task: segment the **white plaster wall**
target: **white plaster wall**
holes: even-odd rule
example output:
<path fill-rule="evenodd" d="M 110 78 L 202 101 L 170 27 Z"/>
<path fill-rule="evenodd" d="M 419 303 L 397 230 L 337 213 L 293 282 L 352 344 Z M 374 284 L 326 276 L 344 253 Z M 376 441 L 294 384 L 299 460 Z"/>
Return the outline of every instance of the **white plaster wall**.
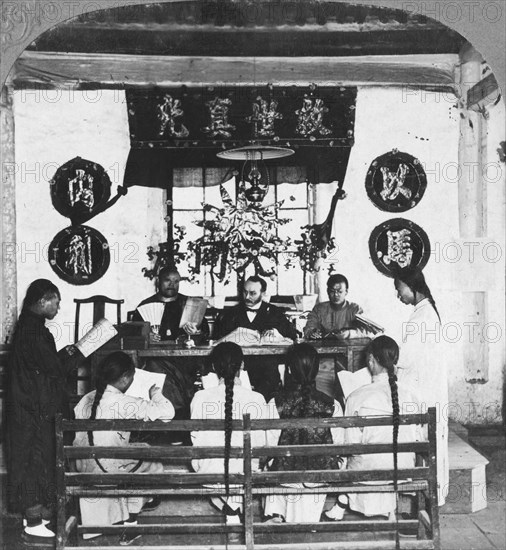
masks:
<path fill-rule="evenodd" d="M 51 323 L 59 348 L 73 341 L 73 325 L 75 313 L 73 298 L 83 298 L 101 293 L 112 298 L 124 298 L 123 321 L 128 310 L 134 309 L 140 300 L 153 293 L 153 283 L 143 276 L 141 269 L 149 264 L 146 254 L 147 245 L 160 242 L 164 225 L 162 191 L 136 187 L 131 189 L 115 206 L 85 223 L 103 233 L 111 248 L 111 264 L 105 275 L 91 286 L 73 286 L 58 278 L 47 261 L 47 246 L 59 231 L 70 225 L 69 219 L 62 216 L 52 207 L 48 182 L 58 166 L 77 156 L 97 162 L 105 168 L 112 181 L 112 197 L 123 180 L 124 169 L 129 149 L 128 123 L 123 91 L 17 91 L 14 96 L 16 164 L 16 214 L 18 277 L 18 302 L 20 308 L 27 286 L 35 278 L 49 278 L 59 287 L 62 297 L 60 314 Z M 91 305 L 83 317 L 84 323 L 91 321 Z M 106 315 L 114 321 L 116 312 L 107 310 Z"/>
<path fill-rule="evenodd" d="M 392 88 L 365 88 L 358 91 L 355 136 L 344 187 L 348 195 L 344 201 L 338 203 L 334 223 L 334 235 L 339 248 L 336 269 L 347 276 L 350 282 L 349 299 L 362 305 L 366 315 L 385 327 L 386 333 L 401 342 L 403 322 L 408 320 L 411 310 L 397 299 L 392 280 L 378 273 L 369 256 L 368 239 L 374 227 L 391 218 L 402 217 L 412 220 L 426 230 L 431 243 L 432 255 L 424 271 L 442 318 L 444 349 L 441 359 L 447 364 L 450 386 L 451 416 L 457 420 L 470 423 L 501 422 L 504 356 L 504 164 L 500 164 L 495 150 L 504 135 L 504 105 L 496 107 L 489 121 L 489 161 L 495 164 L 489 167 L 487 190 L 488 233 L 485 239 L 459 239 L 458 176 L 459 112 L 454 108 L 455 98 L 449 95 Z M 368 199 L 365 188 L 366 173 L 372 160 L 394 148 L 412 154 L 420 160 L 427 174 L 428 184 L 424 197 L 416 207 L 407 212 L 398 214 L 379 211 Z M 488 382 L 484 384 L 468 384 L 464 370 L 463 346 L 470 337 L 462 301 L 467 298 L 462 291 L 488 291 L 486 323 L 494 323 L 486 334 L 489 340 Z M 326 270 L 320 273 L 320 299 L 327 299 L 325 287 Z M 484 261 L 484 255 L 493 258 L 498 255 L 499 261 Z M 329 209 L 327 205 L 319 214 L 320 221 Z M 321 195 L 331 197 L 331 190 L 322 190 Z M 477 244 L 463 244 L 470 241 Z"/>
<path fill-rule="evenodd" d="M 410 308 L 397 300 L 392 281 L 378 272 L 369 258 L 368 239 L 374 227 L 392 217 L 405 217 L 417 223 L 428 233 L 432 246 L 432 255 L 425 272 L 447 330 L 448 341 L 444 358 L 449 372 L 453 417 L 463 422 L 498 422 L 502 400 L 504 357 L 504 338 L 489 344 L 488 382 L 480 385 L 467 383 L 463 365 L 463 347 L 466 336 L 463 290 L 488 291 L 487 320 L 496 323 L 504 335 L 504 164 L 499 163 L 495 149 L 504 137 L 504 104 L 492 109 L 489 123 L 488 158 L 501 172 L 490 170 L 487 186 L 487 239 L 476 240 L 474 261 L 469 261 L 469 249 L 459 237 L 457 167 L 460 118 L 453 97 L 399 89 L 366 88 L 359 90 L 357 100 L 355 144 L 352 150 L 345 183 L 348 197 L 337 205 L 334 232 L 338 246 L 336 268 L 350 279 L 350 299 L 361 304 L 368 316 L 385 326 L 387 333 L 400 341 L 403 322 L 409 318 Z M 16 92 L 15 98 L 17 185 L 18 284 L 20 305 L 27 286 L 34 278 L 45 277 L 55 281 L 62 293 L 62 307 L 54 329 L 60 347 L 72 341 L 74 312 L 73 298 L 102 294 L 126 299 L 122 317 L 142 299 L 153 292 L 153 285 L 141 274 L 141 268 L 148 265 L 146 247 L 162 240 L 164 209 L 162 191 L 135 187 L 112 208 L 88 222 L 106 237 L 112 248 L 111 266 L 103 278 L 92 285 L 82 287 L 72 286 L 58 279 L 49 266 L 43 250 L 57 232 L 71 224 L 52 208 L 48 181 L 58 166 L 78 155 L 99 162 L 109 172 L 114 188 L 121 183 L 129 146 L 126 111 L 123 92 L 102 90 L 90 92 Z M 420 204 L 404 214 L 390 214 L 379 210 L 368 200 L 364 184 L 368 168 L 373 159 L 394 148 L 412 154 L 422 162 L 428 177 L 427 190 Z M 320 204 L 316 221 L 325 218 L 334 188 L 330 185 L 319 188 Z M 499 244 L 502 256 L 498 262 L 483 261 L 483 252 L 490 242 Z M 326 269 L 320 276 L 324 293 Z M 490 255 L 497 249 L 488 247 Z M 459 326 L 462 334 L 455 338 Z"/>

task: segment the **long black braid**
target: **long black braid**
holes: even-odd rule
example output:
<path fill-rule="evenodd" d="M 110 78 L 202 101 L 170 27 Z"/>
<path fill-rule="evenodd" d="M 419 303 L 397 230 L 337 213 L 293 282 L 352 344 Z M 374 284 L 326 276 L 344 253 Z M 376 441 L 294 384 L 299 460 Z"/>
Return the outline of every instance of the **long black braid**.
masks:
<path fill-rule="evenodd" d="M 315 385 L 315 381 L 319 368 L 319 361 L 317 351 L 312 345 L 305 343 L 293 345 L 288 351 L 286 357 L 286 365 L 295 383 L 301 387 L 302 402 L 301 403 L 301 415 L 305 417 L 310 403 L 310 399 L 312 391 Z"/>
<path fill-rule="evenodd" d="M 225 386 L 225 405 L 224 410 L 225 414 L 224 423 L 225 448 L 224 464 L 225 490 L 227 501 L 230 493 L 229 470 L 230 453 L 232 433 L 233 407 L 234 384 L 236 376 L 240 369 L 243 361 L 243 356 L 242 349 L 237 344 L 230 342 L 226 342 L 218 345 L 213 349 L 210 355 L 210 363 L 215 373 L 224 380 Z M 225 505 L 224 510 L 230 508 Z"/>
<path fill-rule="evenodd" d="M 429 301 L 434 309 L 440 322 L 441 320 L 436 304 L 429 287 L 426 282 L 422 270 L 415 269 L 407 272 L 396 277 L 396 280 L 400 281 L 407 285 L 414 293 L 420 293 L 427 297 Z"/>
<path fill-rule="evenodd" d="M 368 350 L 383 368 L 387 370 L 388 377 L 391 394 L 393 429 L 393 451 L 394 473 L 394 486 L 396 502 L 396 550 L 400 547 L 399 537 L 398 520 L 398 441 L 400 418 L 397 378 L 395 367 L 398 361 L 399 355 L 399 348 L 396 342 L 388 336 L 382 335 L 371 341 Z"/>
<path fill-rule="evenodd" d="M 114 352 L 105 357 L 100 364 L 97 370 L 96 377 L 96 391 L 89 418 L 91 420 L 95 420 L 98 407 L 108 384 L 116 382 L 124 375 L 130 372 L 134 372 L 135 368 L 130 356 L 122 352 Z M 93 431 L 87 431 L 89 446 L 94 446 L 94 436 Z M 104 473 L 106 470 L 97 458 L 94 460 Z M 133 472 L 141 465 L 142 460 L 134 468 Z"/>

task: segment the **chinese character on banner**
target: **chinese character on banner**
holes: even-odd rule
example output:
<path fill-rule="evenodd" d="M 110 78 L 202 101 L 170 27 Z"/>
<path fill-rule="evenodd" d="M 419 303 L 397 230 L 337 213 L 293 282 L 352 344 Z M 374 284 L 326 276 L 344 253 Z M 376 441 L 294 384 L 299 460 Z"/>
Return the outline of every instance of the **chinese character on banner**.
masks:
<path fill-rule="evenodd" d="M 265 137 L 274 137 L 275 133 L 275 120 L 283 118 L 283 115 L 277 111 L 278 103 L 275 99 L 266 100 L 259 96 L 258 96 L 252 105 L 253 115 L 247 118 L 246 120 L 253 123 L 255 128 L 254 137 L 260 136 Z"/>
<path fill-rule="evenodd" d="M 172 98 L 172 96 L 168 94 L 164 96 L 162 103 L 158 104 L 158 111 L 157 116 L 160 122 L 159 136 L 163 136 L 167 133 L 170 137 L 183 138 L 188 137 L 189 132 L 185 125 L 176 120 L 184 116 L 184 112 L 181 106 L 180 100 Z"/>
<path fill-rule="evenodd" d="M 219 137 L 224 138 L 229 138 L 232 136 L 231 131 L 235 130 L 235 126 L 229 123 L 228 119 L 229 115 L 229 110 L 232 103 L 230 99 L 226 98 L 225 99 L 216 97 L 214 99 L 206 102 L 206 105 L 210 119 L 209 125 L 202 128 L 202 131 L 210 137 L 213 138 Z"/>
<path fill-rule="evenodd" d="M 331 130 L 324 125 L 324 116 L 329 110 L 325 105 L 322 99 L 313 96 L 315 86 L 311 85 L 311 94 L 304 94 L 301 108 L 295 111 L 298 117 L 296 131 L 300 135 L 304 137 L 309 137 L 313 139 L 331 134 Z"/>

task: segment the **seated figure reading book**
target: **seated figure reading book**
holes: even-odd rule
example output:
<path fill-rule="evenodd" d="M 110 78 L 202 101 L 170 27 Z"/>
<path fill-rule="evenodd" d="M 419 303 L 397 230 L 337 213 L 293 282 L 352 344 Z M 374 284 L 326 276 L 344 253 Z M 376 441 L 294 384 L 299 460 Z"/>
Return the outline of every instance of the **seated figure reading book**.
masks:
<path fill-rule="evenodd" d="M 347 278 L 340 274 L 336 274 L 330 276 L 327 282 L 327 290 L 329 301 L 323 302 L 316 304 L 310 313 L 304 331 L 305 337 L 309 339 L 318 339 L 328 337 L 335 337 L 346 338 L 353 335 L 352 330 L 357 329 L 356 319 L 356 315 L 362 313 L 362 308 L 357 304 L 346 300 L 349 286 Z"/>
<path fill-rule="evenodd" d="M 344 340 L 351 338 L 369 336 L 374 333 L 383 331 L 381 327 L 362 317 L 363 310 L 358 304 L 350 302 L 346 299 L 348 292 L 349 284 L 347 278 L 341 274 L 335 274 L 330 276 L 327 282 L 327 292 L 330 300 L 316 304 L 310 313 L 304 331 L 305 338 L 313 340 L 333 338 Z M 335 359 L 325 359 L 321 361 L 317 382 L 318 389 L 337 399 L 344 405 L 342 392 L 334 373 L 334 360 L 341 369 L 352 368 L 347 363 L 347 357 L 339 354 Z"/>
<path fill-rule="evenodd" d="M 265 294 L 267 286 L 265 280 L 257 276 L 252 276 L 245 281 L 241 301 L 238 305 L 225 310 L 216 320 L 215 329 L 216 338 L 219 339 L 228 335 L 240 327 L 257 331 L 264 341 L 272 342 L 286 343 L 285 338 L 292 339 L 296 337 L 296 330 L 286 317 L 281 309 L 264 301 Z M 245 362 L 245 368 L 249 375 L 253 388 L 262 394 L 266 399 L 270 399 L 279 388 L 281 380 L 278 370 L 278 362 L 276 358 L 260 357 L 246 357 Z M 244 341 L 235 342 L 244 345 Z M 259 342 L 260 346 L 264 342 Z"/>
<path fill-rule="evenodd" d="M 200 324 L 189 322 L 180 327 L 185 305 L 192 299 L 178 292 L 181 277 L 178 271 L 172 267 L 167 267 L 160 270 L 157 281 L 157 293 L 140 303 L 133 316 L 133 321 L 150 321 L 152 334 L 150 339 L 155 342 L 164 341 L 174 341 L 182 336 L 190 336 L 196 344 L 200 344 L 209 337 L 209 326 L 204 316 Z M 201 366 L 194 360 L 189 360 L 185 358 L 170 358 L 157 357 L 147 359 L 145 368 L 149 371 L 166 374 L 166 379 L 163 388 L 163 395 L 170 400 L 176 410 L 176 419 L 189 419 L 190 402 L 194 394 L 194 384 L 196 372 Z M 152 317 L 151 305 L 158 306 L 158 321 Z"/>

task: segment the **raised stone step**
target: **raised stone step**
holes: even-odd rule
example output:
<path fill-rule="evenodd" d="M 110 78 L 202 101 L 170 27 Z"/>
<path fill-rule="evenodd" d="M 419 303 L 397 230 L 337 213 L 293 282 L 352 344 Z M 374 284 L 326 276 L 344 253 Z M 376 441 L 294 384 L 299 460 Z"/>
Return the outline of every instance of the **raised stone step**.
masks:
<path fill-rule="evenodd" d="M 461 437 L 461 433 L 456 430 L 450 424 L 449 437 L 449 462 L 450 466 L 449 491 L 445 504 L 440 511 L 445 514 L 458 514 L 475 512 L 487 508 L 486 465 L 490 462 Z"/>

